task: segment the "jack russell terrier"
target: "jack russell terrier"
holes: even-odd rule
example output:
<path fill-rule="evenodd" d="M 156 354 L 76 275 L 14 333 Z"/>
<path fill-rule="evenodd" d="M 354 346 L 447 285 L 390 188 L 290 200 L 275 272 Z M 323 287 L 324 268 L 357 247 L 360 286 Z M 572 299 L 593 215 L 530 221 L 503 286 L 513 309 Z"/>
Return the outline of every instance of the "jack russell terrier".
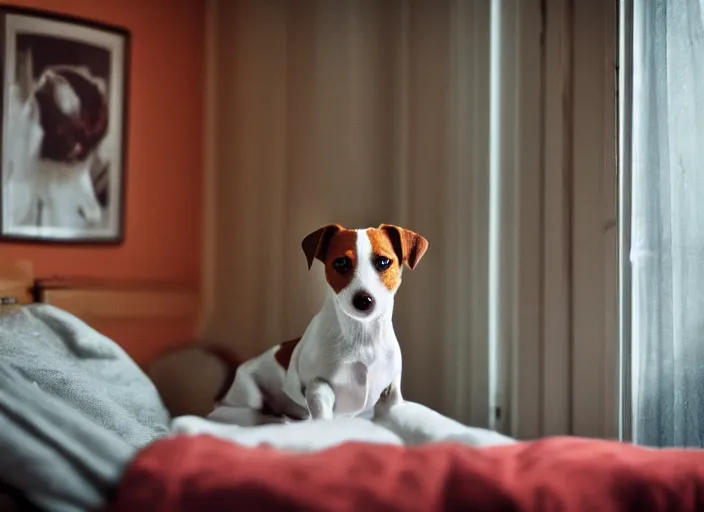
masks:
<path fill-rule="evenodd" d="M 242 364 L 238 367 L 231 387 L 209 419 L 227 421 L 217 410 L 235 407 L 244 407 L 294 419 L 331 419 L 335 417 L 352 417 L 371 413 L 381 396 L 388 405 L 402 402 L 401 385 L 402 363 L 401 351 L 392 324 L 394 297 L 401 283 L 403 264 L 414 270 L 428 248 L 427 240 L 413 231 L 396 226 L 382 224 L 378 228 L 348 229 L 334 223 L 323 227 L 305 237 L 301 244 L 310 270 L 315 259 L 323 263 L 330 292 L 320 312 L 314 317 L 301 338 L 285 342 Z"/>

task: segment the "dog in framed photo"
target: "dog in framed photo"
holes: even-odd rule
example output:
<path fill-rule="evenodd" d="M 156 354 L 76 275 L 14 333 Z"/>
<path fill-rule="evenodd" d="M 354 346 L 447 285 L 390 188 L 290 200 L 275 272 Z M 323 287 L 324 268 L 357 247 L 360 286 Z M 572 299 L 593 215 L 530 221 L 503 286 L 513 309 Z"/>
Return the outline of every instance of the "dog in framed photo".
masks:
<path fill-rule="evenodd" d="M 60 65 L 47 66 L 34 78 L 31 51 L 18 56 L 17 79 L 10 88 L 6 142 L 9 158 L 5 161 L 9 168 L 6 185 L 12 200 L 9 214 L 13 225 L 81 229 L 101 226 L 104 222 L 103 208 L 105 200 L 100 191 L 107 189 L 108 169 L 107 160 L 101 157 L 101 145 L 108 131 L 109 113 L 104 79 L 92 76 L 87 67 Z"/>

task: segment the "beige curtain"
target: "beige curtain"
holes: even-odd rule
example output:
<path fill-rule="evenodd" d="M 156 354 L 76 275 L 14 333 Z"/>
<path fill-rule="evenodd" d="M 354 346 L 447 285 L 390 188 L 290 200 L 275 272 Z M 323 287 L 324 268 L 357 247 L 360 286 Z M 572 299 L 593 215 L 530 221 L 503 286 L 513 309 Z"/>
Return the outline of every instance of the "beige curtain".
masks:
<path fill-rule="evenodd" d="M 415 272 L 407 271 L 397 299 L 394 321 L 404 354 L 404 395 L 475 425 L 490 425 L 491 388 L 489 291 L 490 285 L 490 2 L 457 0 L 415 1 L 392 0 L 288 1 L 223 0 L 210 2 L 210 71 L 209 194 L 206 199 L 205 288 L 206 311 L 205 336 L 208 342 L 227 343 L 246 358 L 282 340 L 298 336 L 321 305 L 326 287 L 319 265 L 308 272 L 299 243 L 304 236 L 325 223 L 336 222 L 354 228 L 393 222 L 418 231 L 430 241 L 430 250 Z M 494 162 L 515 186 L 504 191 L 506 240 L 513 238 L 532 218 L 537 203 L 521 211 L 520 179 L 531 180 L 539 165 L 540 120 L 517 115 L 517 104 L 539 104 L 539 1 L 513 2 L 504 29 L 511 66 L 506 66 L 501 96 L 510 99 L 500 113 L 505 152 L 528 155 Z M 500 248 L 507 271 L 499 284 L 502 317 L 522 321 L 516 300 L 538 305 L 537 269 L 526 268 L 527 280 L 517 278 L 518 269 L 539 264 L 539 252 L 524 261 L 521 247 L 506 242 Z M 538 399 L 536 372 L 507 384 Z M 520 8 L 530 12 L 526 19 L 533 25 L 529 34 L 517 33 Z M 524 333 L 527 355 L 537 341 L 530 319 Z M 508 347 L 516 323 L 493 334 Z M 539 194 L 539 178 L 529 192 Z M 530 37 L 531 46 L 521 44 L 521 37 Z M 527 435 L 536 431 L 529 420 Z M 530 250 L 540 251 L 536 240 Z M 528 361 L 538 365 L 537 355 Z"/>

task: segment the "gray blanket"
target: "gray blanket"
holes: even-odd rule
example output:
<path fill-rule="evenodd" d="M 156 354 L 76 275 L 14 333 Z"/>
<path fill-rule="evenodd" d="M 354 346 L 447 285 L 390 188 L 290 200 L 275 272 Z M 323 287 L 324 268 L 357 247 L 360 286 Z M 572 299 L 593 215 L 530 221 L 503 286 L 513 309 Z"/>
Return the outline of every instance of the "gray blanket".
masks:
<path fill-rule="evenodd" d="M 102 506 L 112 485 L 116 484 L 123 466 L 137 450 L 168 433 L 170 418 L 150 380 L 119 346 L 70 314 L 48 305 L 32 305 L 13 313 L 0 315 L 0 455 L 0 483 L 9 484 L 45 510 L 87 510 Z"/>

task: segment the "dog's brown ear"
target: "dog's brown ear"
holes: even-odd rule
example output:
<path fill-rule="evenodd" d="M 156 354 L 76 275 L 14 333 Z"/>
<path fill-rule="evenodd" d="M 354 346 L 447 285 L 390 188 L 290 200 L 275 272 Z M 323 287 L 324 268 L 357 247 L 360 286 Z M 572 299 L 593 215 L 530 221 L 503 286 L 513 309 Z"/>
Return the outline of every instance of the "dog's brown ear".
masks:
<path fill-rule="evenodd" d="M 378 227 L 386 232 L 392 243 L 395 252 L 398 257 L 400 262 L 405 263 L 412 271 L 419 262 L 429 247 L 428 241 L 420 235 L 410 230 L 392 225 L 383 224 Z"/>
<path fill-rule="evenodd" d="M 309 271 L 312 266 L 314 259 L 318 259 L 323 262 L 326 256 L 329 243 L 334 235 L 344 228 L 336 224 L 329 224 L 311 233 L 304 238 L 301 244 L 303 251 L 306 255 Z"/>

